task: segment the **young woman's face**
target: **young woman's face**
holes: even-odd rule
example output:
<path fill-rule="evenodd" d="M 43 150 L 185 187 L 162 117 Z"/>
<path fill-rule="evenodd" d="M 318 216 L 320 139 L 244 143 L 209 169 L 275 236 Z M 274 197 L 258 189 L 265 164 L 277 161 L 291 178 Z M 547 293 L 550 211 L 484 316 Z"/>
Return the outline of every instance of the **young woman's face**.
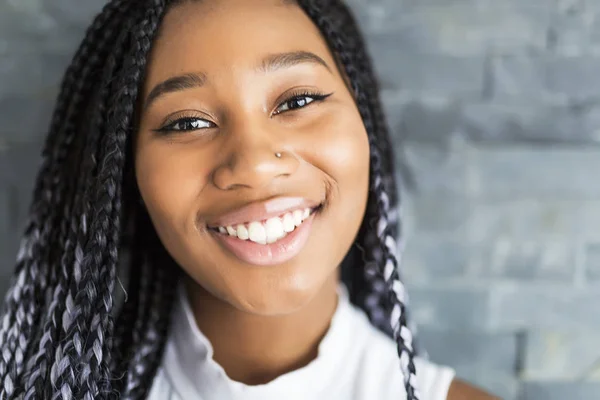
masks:
<path fill-rule="evenodd" d="M 136 178 L 144 202 L 159 236 L 169 252 L 193 280 L 215 296 L 239 309 L 257 314 L 270 315 L 289 313 L 306 304 L 336 273 L 337 267 L 351 246 L 363 219 L 368 194 L 369 150 L 366 131 L 354 101 L 320 32 L 298 6 L 286 4 L 281 0 L 221 0 L 215 1 L 187 2 L 168 11 L 151 55 L 143 91 L 140 126 L 135 147 Z M 232 236 L 218 227 L 228 228 Z"/>

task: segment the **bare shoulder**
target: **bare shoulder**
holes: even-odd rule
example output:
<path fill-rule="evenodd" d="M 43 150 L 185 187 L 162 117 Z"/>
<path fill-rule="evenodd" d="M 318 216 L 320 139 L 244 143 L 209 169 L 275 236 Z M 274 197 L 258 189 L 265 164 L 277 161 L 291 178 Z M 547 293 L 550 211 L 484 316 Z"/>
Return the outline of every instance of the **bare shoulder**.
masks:
<path fill-rule="evenodd" d="M 449 390 L 447 400 L 500 400 L 500 398 L 492 395 L 481 390 L 461 380 L 455 379 L 452 383 Z"/>

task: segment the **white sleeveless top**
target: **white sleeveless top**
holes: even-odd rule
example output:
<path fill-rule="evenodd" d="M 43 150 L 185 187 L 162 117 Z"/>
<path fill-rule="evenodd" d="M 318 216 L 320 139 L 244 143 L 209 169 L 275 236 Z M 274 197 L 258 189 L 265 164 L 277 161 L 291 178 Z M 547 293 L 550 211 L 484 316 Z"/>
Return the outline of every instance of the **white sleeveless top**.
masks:
<path fill-rule="evenodd" d="M 404 400 L 406 396 L 395 342 L 372 326 L 364 313 L 349 302 L 346 290 L 341 287 L 338 304 L 329 329 L 319 346 L 318 357 L 304 367 L 285 374 L 266 384 L 251 386 L 231 380 L 220 365 L 213 360 L 213 349 L 209 341 L 198 329 L 187 297 L 182 289 L 174 311 L 171 335 L 167 343 L 163 361 L 150 392 L 148 400 L 375 400 Z M 422 359 L 416 358 L 417 381 L 421 395 L 420 400 L 446 400 L 449 387 L 455 375 L 453 369 L 436 365 Z"/>

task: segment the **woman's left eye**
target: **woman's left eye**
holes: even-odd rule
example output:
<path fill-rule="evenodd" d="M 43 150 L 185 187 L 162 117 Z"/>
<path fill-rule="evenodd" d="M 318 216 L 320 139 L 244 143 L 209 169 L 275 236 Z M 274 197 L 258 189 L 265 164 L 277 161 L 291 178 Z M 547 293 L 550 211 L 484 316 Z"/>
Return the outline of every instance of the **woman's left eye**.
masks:
<path fill-rule="evenodd" d="M 304 94 L 295 96 L 287 100 L 278 106 L 274 113 L 275 114 L 279 114 L 288 111 L 290 111 L 306 107 L 308 105 L 314 102 L 322 101 L 332 94 L 325 95 L 319 94 Z"/>

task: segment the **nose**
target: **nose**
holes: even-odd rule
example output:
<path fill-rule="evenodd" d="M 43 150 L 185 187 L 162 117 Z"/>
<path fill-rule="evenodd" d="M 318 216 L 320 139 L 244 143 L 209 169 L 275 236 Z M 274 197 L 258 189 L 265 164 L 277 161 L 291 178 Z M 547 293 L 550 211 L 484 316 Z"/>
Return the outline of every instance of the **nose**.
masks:
<path fill-rule="evenodd" d="M 286 144 L 281 139 L 283 135 L 279 132 L 269 132 L 267 126 L 256 124 L 252 124 L 247 121 L 244 125 L 228 131 L 228 143 L 226 147 L 226 153 L 225 161 L 216 168 L 213 174 L 213 180 L 216 187 L 223 190 L 230 190 L 242 188 L 262 189 L 274 181 L 283 177 L 291 176 L 297 169 L 299 165 L 299 160 L 292 151 L 286 150 Z"/>

